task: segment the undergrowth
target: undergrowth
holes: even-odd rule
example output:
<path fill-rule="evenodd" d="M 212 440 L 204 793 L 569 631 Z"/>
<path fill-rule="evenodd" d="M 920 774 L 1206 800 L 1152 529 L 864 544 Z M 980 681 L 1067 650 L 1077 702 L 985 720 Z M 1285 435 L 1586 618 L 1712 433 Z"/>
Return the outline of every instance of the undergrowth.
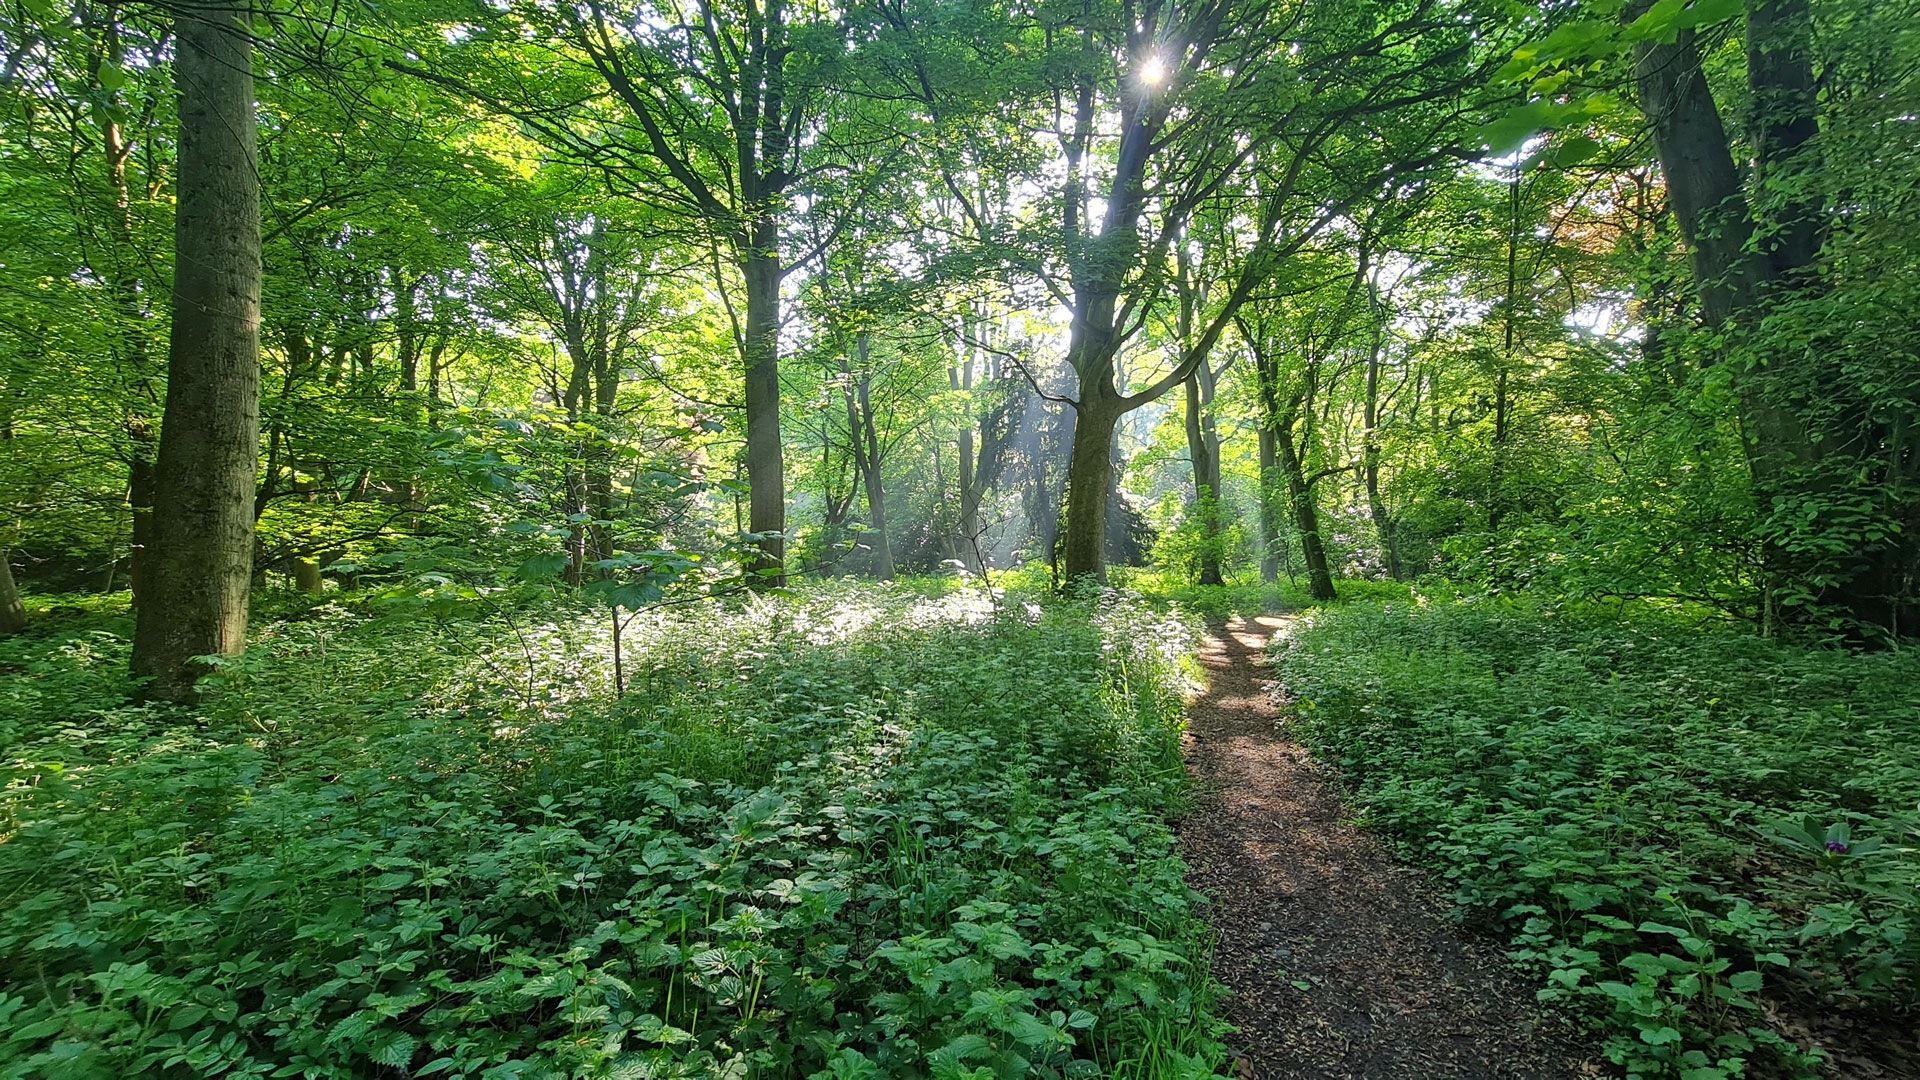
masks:
<path fill-rule="evenodd" d="M 266 624 L 246 659 L 223 666 L 194 710 L 129 702 L 126 627 L 99 617 L 0 645 L 0 737 L 7 768 L 0 835 L 0 1075 L 15 1077 L 816 1077 L 1199 1077 L 1222 1060 L 1203 932 L 1165 821 L 1184 798 L 1177 739 L 1193 627 L 1120 601 L 989 606 L 980 596 L 839 587 L 661 618 L 627 632 L 627 696 L 614 700 L 603 620 L 563 606 L 502 611 L 486 621 L 382 616 L 329 605 Z"/>
<path fill-rule="evenodd" d="M 1855 654 L 1777 644 L 1738 633 L 1642 616 L 1544 612 L 1517 605 L 1489 602 L 1360 605 L 1314 613 L 1273 645 L 1273 663 L 1292 700 L 1291 729 L 1349 780 L 1370 822 L 1403 841 L 1406 853 L 1445 875 L 1465 912 L 1496 920 L 1514 934 L 1519 958 L 1544 970 L 1543 998 L 1588 1008 L 1609 1033 L 1607 1054 L 1631 1075 L 1713 1080 L 1762 1072 L 1810 1075 L 1820 1063 L 1790 1022 L 1796 1012 L 1915 1006 L 1920 932 L 1920 660 L 1909 654 Z"/>
<path fill-rule="evenodd" d="M 1307 609 L 1321 603 L 1312 599 L 1304 578 L 1264 583 L 1251 571 L 1221 586 L 1199 586 L 1184 576 L 1157 568 L 1111 567 L 1110 578 L 1119 587 L 1137 591 L 1149 602 L 1160 607 L 1170 607 L 1211 618 L 1252 617 L 1279 612 Z M 1338 602 L 1405 600 L 1411 596 L 1411 588 L 1404 583 L 1355 578 L 1335 581 Z"/>

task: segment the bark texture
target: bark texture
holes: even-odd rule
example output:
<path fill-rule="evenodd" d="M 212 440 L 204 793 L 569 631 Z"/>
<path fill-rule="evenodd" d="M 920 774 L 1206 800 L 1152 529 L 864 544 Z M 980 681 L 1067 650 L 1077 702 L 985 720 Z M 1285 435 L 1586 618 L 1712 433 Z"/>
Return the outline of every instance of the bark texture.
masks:
<path fill-rule="evenodd" d="M 949 389 L 971 396 L 977 389 L 989 392 L 988 400 L 975 406 L 971 425 L 961 426 L 958 435 L 960 501 L 957 538 L 961 559 L 972 574 L 985 572 L 982 510 L 1000 480 L 1022 420 L 1024 398 L 1006 393 L 997 360 L 982 348 L 959 355 L 957 363 L 949 368 Z M 991 325 L 980 319 L 975 332 L 983 342 L 991 338 Z"/>
<path fill-rule="evenodd" d="M 156 466 L 151 533 L 133 651 L 134 673 L 152 678 L 148 692 L 167 698 L 187 698 L 199 671 L 194 656 L 237 653 L 244 649 L 253 551 L 255 476 L 258 454 L 258 338 L 261 272 L 251 45 L 244 8 L 210 6 L 181 14 L 175 67 L 180 117 L 176 259 L 168 386 Z"/>
<path fill-rule="evenodd" d="M 292 572 L 296 589 L 310 595 L 320 595 L 325 591 L 319 561 L 311 557 L 297 557 L 292 560 Z"/>
<path fill-rule="evenodd" d="M 785 522 L 785 497 L 781 433 L 778 362 L 781 266 L 774 244 L 777 230 L 771 220 L 757 228 L 759 243 L 743 255 L 741 268 L 746 280 L 747 300 L 744 323 L 746 467 L 749 490 L 748 530 L 762 537 L 758 542 L 759 557 L 750 566 L 764 585 L 784 584 Z"/>
<path fill-rule="evenodd" d="M 1289 507 L 1300 541 L 1302 559 L 1307 570 L 1310 594 L 1314 600 L 1330 601 L 1336 598 L 1329 560 L 1322 536 L 1312 481 L 1305 473 L 1303 460 L 1292 442 L 1292 417 L 1285 417 L 1277 426 L 1275 443 L 1279 467 L 1286 485 Z"/>
<path fill-rule="evenodd" d="M 1367 362 L 1363 422 L 1363 477 L 1371 518 L 1376 530 L 1389 576 L 1396 581 L 1404 579 L 1398 551 L 1395 523 L 1387 508 L 1380 486 L 1381 458 L 1381 374 L 1384 331 L 1377 286 L 1371 280 L 1368 285 L 1369 312 L 1372 335 Z"/>
<path fill-rule="evenodd" d="M 1112 453 L 1115 430 L 1121 412 L 1111 405 L 1092 403 L 1084 399 L 1076 415 L 1067 476 L 1066 523 L 1061 555 L 1063 580 L 1070 582 L 1086 579 L 1105 581 L 1105 545 L 1107 534 L 1107 500 L 1113 476 Z"/>
<path fill-rule="evenodd" d="M 1220 441 L 1211 408 L 1215 390 L 1215 373 L 1207 363 L 1196 366 L 1186 383 L 1186 410 L 1185 427 L 1196 493 L 1196 513 L 1200 515 L 1204 539 L 1198 569 L 1199 583 L 1203 585 L 1223 584 L 1221 541 L 1223 527 L 1221 506 Z"/>
<path fill-rule="evenodd" d="M 1744 250 L 1752 232 L 1738 170 L 1731 154 L 1726 130 L 1703 73 L 1698 43 L 1693 30 L 1684 30 L 1671 45 L 1648 41 L 1636 44 L 1633 51 L 1637 94 L 1650 124 L 1666 182 L 1669 206 L 1687 244 L 1705 320 L 1715 327 L 1725 322 L 1735 311 L 1750 305 L 1757 280 L 1765 274 L 1762 264 Z"/>
<path fill-rule="evenodd" d="M 1641 42 L 1634 47 L 1636 90 L 1651 128 L 1667 189 L 1668 205 L 1687 245 L 1704 322 L 1715 329 L 1752 314 L 1763 291 L 1776 275 L 1776 262 L 1750 245 L 1754 227 L 1746 195 L 1720 112 L 1705 78 L 1698 41 L 1692 30 L 1681 31 L 1672 44 Z M 1814 449 L 1798 417 L 1776 403 L 1754 379 L 1742 379 L 1740 392 L 1750 465 L 1756 483 L 1764 488 L 1779 482 L 1788 469 L 1811 462 Z"/>
<path fill-rule="evenodd" d="M 19 633 L 27 628 L 27 618 L 24 606 L 18 594 L 10 563 L 11 552 L 4 548 L 0 548 L 0 634 L 10 635 Z"/>

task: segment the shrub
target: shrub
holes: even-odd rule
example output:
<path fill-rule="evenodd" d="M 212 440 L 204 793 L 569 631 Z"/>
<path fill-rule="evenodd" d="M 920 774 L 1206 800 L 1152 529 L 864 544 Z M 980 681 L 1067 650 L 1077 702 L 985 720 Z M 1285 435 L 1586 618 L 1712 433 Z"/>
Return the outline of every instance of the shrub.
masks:
<path fill-rule="evenodd" d="M 0 1074 L 23 1077 L 214 1076 L 694 1076 L 926 1077 L 1206 1075 L 1221 1057 L 1204 944 L 1164 816 L 1183 798 L 1177 739 L 1190 629 L 1127 603 L 1014 604 L 997 613 L 981 598 L 842 588 L 657 619 L 628 633 L 631 694 L 612 700 L 603 620 L 561 605 L 485 622 L 384 619 L 331 607 L 266 627 L 248 658 L 224 666 L 198 710 L 133 706 L 116 696 L 123 641 L 105 630 L 7 671 L 7 694 L 40 703 L 10 743 L 0 917 Z"/>
<path fill-rule="evenodd" d="M 1920 860 L 1914 848 L 1920 801 L 1920 661 L 1903 654 L 1864 655 L 1794 647 L 1651 615 L 1549 614 L 1513 603 L 1358 604 L 1316 614 L 1273 648 L 1297 734 L 1344 773 L 1369 818 L 1452 883 L 1462 912 L 1494 920 L 1514 934 L 1520 958 L 1546 971 L 1544 998 L 1586 1002 L 1614 1032 L 1608 1052 L 1633 1075 L 1677 1075 L 1693 1080 L 1741 1075 L 1756 1053 L 1804 1073 L 1811 1059 L 1763 1021 L 1762 998 L 1913 1005 L 1920 962 Z"/>

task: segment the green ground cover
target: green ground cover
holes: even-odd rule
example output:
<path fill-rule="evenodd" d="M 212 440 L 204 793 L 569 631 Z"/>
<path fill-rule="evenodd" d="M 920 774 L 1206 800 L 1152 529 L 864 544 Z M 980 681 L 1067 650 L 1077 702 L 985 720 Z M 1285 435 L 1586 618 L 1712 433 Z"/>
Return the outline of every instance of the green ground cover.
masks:
<path fill-rule="evenodd" d="M 228 1076 L 627 1077 L 1190 1077 L 1210 1074 L 1223 1058 L 1201 925 L 1165 820 L 1184 799 L 1177 740 L 1194 626 L 1140 604 L 1003 601 L 997 611 L 978 594 L 837 586 L 655 619 L 626 634 L 627 696 L 614 699 L 604 615 L 556 605 L 470 619 L 328 607 L 283 612 L 192 710 L 130 703 L 124 678 L 128 626 L 111 611 L 78 611 L 0 646 L 0 1031 L 0 1075 L 16 1077 Z"/>
<path fill-rule="evenodd" d="M 1806 1073 L 1813 1063 L 1780 1033 L 1794 1013 L 1913 1008 L 1920 953 L 1920 661 L 1911 653 L 1862 654 L 1777 644 L 1738 631 L 1650 614 L 1558 612 L 1489 601 L 1361 604 L 1313 612 L 1271 648 L 1277 674 L 1292 697 L 1292 730 L 1345 776 L 1368 820 L 1449 881 L 1465 914 L 1495 921 L 1514 935 L 1520 959 L 1544 970 L 1547 998 L 1590 1011 L 1610 1034 L 1608 1054 L 1631 1074 L 1705 1080 L 1764 1072 Z"/>
<path fill-rule="evenodd" d="M 1318 604 L 1310 596 L 1305 579 L 1263 582 L 1251 571 L 1218 586 L 1195 585 L 1188 577 L 1155 568 L 1114 567 L 1109 573 L 1113 585 L 1137 593 L 1145 602 L 1161 610 L 1178 610 L 1210 618 L 1251 617 L 1281 612 L 1305 610 Z M 1359 579 L 1343 579 L 1336 581 L 1337 603 L 1403 600 L 1411 598 L 1413 590 L 1405 583 Z"/>

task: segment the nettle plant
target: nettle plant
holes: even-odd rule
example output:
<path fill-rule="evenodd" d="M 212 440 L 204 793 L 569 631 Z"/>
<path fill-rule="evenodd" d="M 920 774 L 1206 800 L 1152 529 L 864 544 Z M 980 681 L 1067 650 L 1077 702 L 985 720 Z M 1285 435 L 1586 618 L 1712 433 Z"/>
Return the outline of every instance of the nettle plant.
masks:
<path fill-rule="evenodd" d="M 602 616 L 563 596 L 487 618 L 324 605 L 260 629 L 248 657 L 214 675 L 194 711 L 126 703 L 112 634 L 31 658 L 44 709 L 9 751 L 0 870 L 0 1076 L 89 1080 L 136 1075 L 201 1076 L 555 1078 L 569 1076 L 1200 1078 L 1223 1061 L 1205 943 L 1165 816 L 1183 803 L 1178 735 L 1191 627 L 1124 602 L 992 604 L 968 592 L 937 596 L 838 586 L 655 611 L 633 621 L 628 692 L 618 699 L 592 670 L 608 636 Z"/>
<path fill-rule="evenodd" d="M 1910 655 L 1791 646 L 1646 610 L 1551 609 L 1481 597 L 1467 602 L 1356 606 L 1320 613 L 1282 645 L 1274 661 L 1294 699 L 1293 730 L 1345 773 L 1370 818 L 1451 884 L 1462 913 L 1512 931 L 1520 959 L 1544 971 L 1543 997 L 1589 1010 L 1608 1034 L 1605 1052 L 1632 1076 L 1714 1080 L 1758 1074 L 1817 1075 L 1823 1053 L 1788 1039 L 1780 1008 L 1911 1008 L 1920 998 L 1920 818 L 1920 777 L 1911 766 L 1920 744 L 1910 690 L 1920 676 Z"/>

